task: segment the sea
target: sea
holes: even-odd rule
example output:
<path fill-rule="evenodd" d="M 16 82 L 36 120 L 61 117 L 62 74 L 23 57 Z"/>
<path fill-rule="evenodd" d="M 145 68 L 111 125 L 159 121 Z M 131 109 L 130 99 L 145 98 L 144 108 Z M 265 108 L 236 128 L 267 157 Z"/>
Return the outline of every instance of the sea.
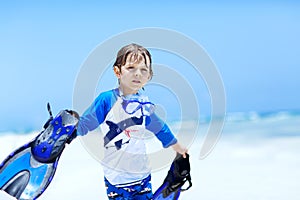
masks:
<path fill-rule="evenodd" d="M 182 192 L 180 199 L 185 200 L 201 199 L 210 200 L 281 200 L 285 199 L 300 200 L 300 130 L 300 110 L 291 111 L 232 113 L 227 114 L 220 134 L 212 150 L 204 158 L 199 155 L 205 140 L 211 117 L 202 118 L 197 123 L 199 129 L 196 135 L 190 136 L 194 131 L 191 125 L 191 121 L 181 122 L 184 133 L 190 140 L 188 153 L 190 154 L 191 172 L 193 186 L 188 191 Z M 66 148 L 59 162 L 56 174 L 51 184 L 39 199 L 44 200 L 62 199 L 67 200 L 80 200 L 85 199 L 92 200 L 107 199 L 105 189 L 101 164 L 88 150 L 81 139 L 76 139 Z M 34 138 L 40 130 L 34 130 L 25 134 L 10 132 L 0 133 L 0 161 L 15 149 Z M 154 191 L 160 186 L 167 173 L 169 165 L 154 169 L 152 175 L 152 185 Z M 178 130 L 176 123 L 170 125 L 171 129 Z"/>

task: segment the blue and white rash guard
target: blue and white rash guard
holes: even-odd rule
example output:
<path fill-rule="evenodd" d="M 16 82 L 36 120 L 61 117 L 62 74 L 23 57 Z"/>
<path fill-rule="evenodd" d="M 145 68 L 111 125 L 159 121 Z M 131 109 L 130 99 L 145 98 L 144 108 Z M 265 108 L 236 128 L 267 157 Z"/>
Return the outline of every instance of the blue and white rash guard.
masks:
<path fill-rule="evenodd" d="M 151 171 L 146 150 L 145 137 L 147 133 L 152 132 L 161 142 L 164 148 L 166 148 L 176 143 L 177 141 L 167 125 L 154 113 L 154 105 L 149 101 L 147 96 L 140 93 L 124 96 L 119 89 L 114 89 L 109 91 L 101 93 L 95 100 L 91 106 L 87 109 L 81 117 L 78 125 L 77 134 L 82 136 L 95 129 L 99 126 L 104 136 L 104 156 L 102 163 L 104 171 L 104 175 L 111 184 L 116 185 L 135 183 L 149 176 Z"/>

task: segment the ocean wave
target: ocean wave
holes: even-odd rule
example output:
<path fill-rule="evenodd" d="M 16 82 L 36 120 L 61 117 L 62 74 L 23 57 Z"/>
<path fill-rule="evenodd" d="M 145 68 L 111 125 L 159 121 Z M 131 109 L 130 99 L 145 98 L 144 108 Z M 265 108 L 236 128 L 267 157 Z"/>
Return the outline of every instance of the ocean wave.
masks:
<path fill-rule="evenodd" d="M 300 110 L 290 110 L 288 111 L 278 111 L 258 112 L 254 111 L 248 112 L 241 112 L 227 113 L 225 118 L 226 122 L 235 122 L 250 121 L 269 120 L 275 121 L 279 120 L 283 120 L 288 119 L 295 117 L 300 117 Z"/>

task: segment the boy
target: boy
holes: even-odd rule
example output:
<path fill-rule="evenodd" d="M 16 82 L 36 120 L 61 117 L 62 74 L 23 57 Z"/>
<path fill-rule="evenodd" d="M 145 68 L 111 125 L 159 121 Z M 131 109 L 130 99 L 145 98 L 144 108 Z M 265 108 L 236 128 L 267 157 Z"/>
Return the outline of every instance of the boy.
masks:
<path fill-rule="evenodd" d="M 102 161 L 104 172 L 104 177 L 108 198 L 117 200 L 126 199 L 137 199 L 141 200 L 148 199 L 152 199 L 151 172 L 146 151 L 146 147 L 143 138 L 146 130 L 152 132 L 161 141 L 164 148 L 171 147 L 177 152 L 185 156 L 187 149 L 181 146 L 168 127 L 154 112 L 155 107 L 153 103 L 149 102 L 148 97 L 144 95 L 143 87 L 153 76 L 151 56 L 148 50 L 141 46 L 136 44 L 129 44 L 120 49 L 113 67 L 115 75 L 118 79 L 119 87 L 115 89 L 101 93 L 84 113 L 80 118 L 77 131 L 77 135 L 84 135 L 100 126 L 101 130 L 104 134 L 104 157 Z"/>

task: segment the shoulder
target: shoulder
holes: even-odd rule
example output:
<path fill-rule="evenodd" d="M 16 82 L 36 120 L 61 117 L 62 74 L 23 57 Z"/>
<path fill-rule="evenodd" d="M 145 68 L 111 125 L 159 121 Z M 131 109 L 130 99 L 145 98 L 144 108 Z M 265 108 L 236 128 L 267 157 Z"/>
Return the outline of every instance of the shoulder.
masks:
<path fill-rule="evenodd" d="M 117 98 L 117 94 L 116 89 L 111 89 L 113 90 L 110 90 L 100 93 L 97 97 L 94 102 L 94 105 L 98 107 L 98 106 L 103 105 L 111 105 L 115 103 Z"/>
<path fill-rule="evenodd" d="M 109 90 L 101 93 L 97 96 L 96 101 L 108 100 L 117 98 L 117 96 L 116 89 L 111 89 L 113 90 Z"/>

